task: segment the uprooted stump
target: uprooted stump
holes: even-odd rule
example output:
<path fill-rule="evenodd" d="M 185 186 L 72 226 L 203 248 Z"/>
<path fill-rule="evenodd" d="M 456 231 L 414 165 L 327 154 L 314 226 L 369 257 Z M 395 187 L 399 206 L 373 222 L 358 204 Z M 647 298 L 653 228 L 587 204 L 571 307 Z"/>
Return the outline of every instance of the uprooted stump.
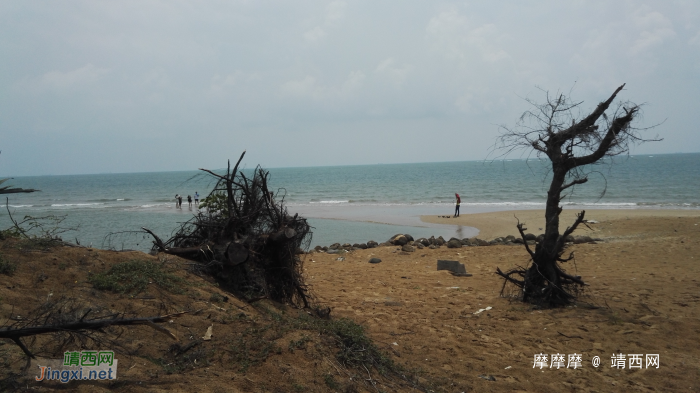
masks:
<path fill-rule="evenodd" d="M 312 234 L 306 219 L 297 215 L 291 216 L 284 205 L 284 197 L 273 196 L 268 187 L 269 172 L 257 166 L 251 179 L 237 169 L 245 154 L 245 150 L 232 170 L 229 163 L 225 175 L 220 175 L 206 169 L 199 169 L 217 178 L 217 183 L 209 195 L 203 199 L 199 213 L 182 225 L 178 231 L 168 241 L 163 241 L 151 231 L 143 227 L 154 239 L 153 250 L 181 257 L 198 262 L 207 273 L 224 282 L 228 289 L 249 300 L 263 298 L 309 308 L 309 298 L 302 274 L 302 262 L 296 251 L 300 249 L 308 249 Z"/>

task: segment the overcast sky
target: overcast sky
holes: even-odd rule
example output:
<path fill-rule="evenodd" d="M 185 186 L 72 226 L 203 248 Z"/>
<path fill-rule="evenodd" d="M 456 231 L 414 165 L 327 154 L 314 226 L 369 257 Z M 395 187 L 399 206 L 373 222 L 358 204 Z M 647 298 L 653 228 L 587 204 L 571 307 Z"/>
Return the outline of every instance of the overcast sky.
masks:
<path fill-rule="evenodd" d="M 665 140 L 634 148 L 633 153 L 699 152 L 700 144 L 700 1 L 378 1 L 26 1 L 0 0 L 0 176 L 182 170 L 220 168 L 247 148 L 247 164 L 274 167 L 475 160 L 485 158 L 499 131 L 498 125 L 513 125 L 528 107 L 523 98 L 542 99 L 540 89 L 569 92 L 589 110 L 623 83 L 628 83 L 620 98 L 646 104 L 639 127 L 666 121 L 648 135 L 659 134 Z"/>

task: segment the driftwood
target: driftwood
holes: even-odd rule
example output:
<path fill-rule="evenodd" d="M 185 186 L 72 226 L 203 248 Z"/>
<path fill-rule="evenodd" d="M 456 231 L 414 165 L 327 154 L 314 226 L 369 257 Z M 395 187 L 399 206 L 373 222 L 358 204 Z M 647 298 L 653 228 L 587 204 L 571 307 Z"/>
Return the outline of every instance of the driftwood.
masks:
<path fill-rule="evenodd" d="M 231 171 L 230 162 L 224 175 L 207 169 L 199 169 L 218 179 L 215 187 L 202 202 L 202 207 L 196 215 L 182 226 L 170 239 L 164 241 L 146 227 L 142 229 L 153 237 L 153 250 L 199 262 L 198 266 L 224 284 L 228 289 L 249 300 L 264 298 L 309 308 L 309 298 L 302 274 L 302 261 L 299 257 L 300 250 L 309 246 L 311 239 L 311 228 L 305 219 L 296 215 L 291 216 L 284 205 L 284 197 L 274 196 L 268 188 L 269 172 L 256 166 L 251 179 L 238 169 L 244 156 L 245 150 Z"/>
<path fill-rule="evenodd" d="M 20 339 L 22 337 L 32 336 L 41 334 L 59 332 L 80 332 L 88 330 L 99 330 L 111 326 L 138 325 L 147 325 L 163 333 L 176 340 L 176 336 L 165 328 L 155 324 L 161 322 L 166 322 L 172 318 L 179 317 L 187 312 L 183 312 L 160 316 L 136 318 L 115 318 L 83 321 L 89 312 L 89 310 L 80 320 L 57 324 L 41 325 L 37 326 L 11 327 L 0 328 L 0 338 L 10 339 L 21 348 L 26 355 L 31 358 L 36 358 L 23 343 Z"/>

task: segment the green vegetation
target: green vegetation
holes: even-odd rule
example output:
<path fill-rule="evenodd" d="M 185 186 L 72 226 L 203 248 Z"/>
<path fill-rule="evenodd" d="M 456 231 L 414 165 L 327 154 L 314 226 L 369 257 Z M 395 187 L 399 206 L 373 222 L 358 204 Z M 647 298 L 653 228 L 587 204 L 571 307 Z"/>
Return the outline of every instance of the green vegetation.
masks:
<path fill-rule="evenodd" d="M 126 294 L 134 295 L 144 291 L 149 284 L 154 284 L 159 287 L 174 293 L 183 293 L 186 281 L 166 270 L 163 265 L 147 261 L 137 260 L 133 260 L 112 266 L 108 271 L 91 275 L 87 280 L 97 289 Z"/>
<path fill-rule="evenodd" d="M 10 276 L 16 271 L 17 267 L 17 265 L 15 264 L 5 260 L 1 254 L 0 255 L 0 274 L 4 274 Z"/>

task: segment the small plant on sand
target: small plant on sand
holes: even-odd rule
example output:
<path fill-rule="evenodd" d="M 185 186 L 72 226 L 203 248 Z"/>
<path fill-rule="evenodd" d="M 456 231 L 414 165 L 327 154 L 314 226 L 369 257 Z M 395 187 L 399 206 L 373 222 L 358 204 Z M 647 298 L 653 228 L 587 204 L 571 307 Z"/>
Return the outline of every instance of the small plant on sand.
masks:
<path fill-rule="evenodd" d="M 161 288 L 174 293 L 181 293 L 185 291 L 182 287 L 186 285 L 186 281 L 170 272 L 166 271 L 161 264 L 154 263 L 149 261 L 133 260 L 112 266 L 108 271 L 91 275 L 88 280 L 96 289 L 134 295 L 144 291 L 149 284 L 154 284 Z"/>
<path fill-rule="evenodd" d="M 17 265 L 10 262 L 4 259 L 2 255 L 0 253 L 0 274 L 11 275 L 16 271 L 17 267 Z"/>

